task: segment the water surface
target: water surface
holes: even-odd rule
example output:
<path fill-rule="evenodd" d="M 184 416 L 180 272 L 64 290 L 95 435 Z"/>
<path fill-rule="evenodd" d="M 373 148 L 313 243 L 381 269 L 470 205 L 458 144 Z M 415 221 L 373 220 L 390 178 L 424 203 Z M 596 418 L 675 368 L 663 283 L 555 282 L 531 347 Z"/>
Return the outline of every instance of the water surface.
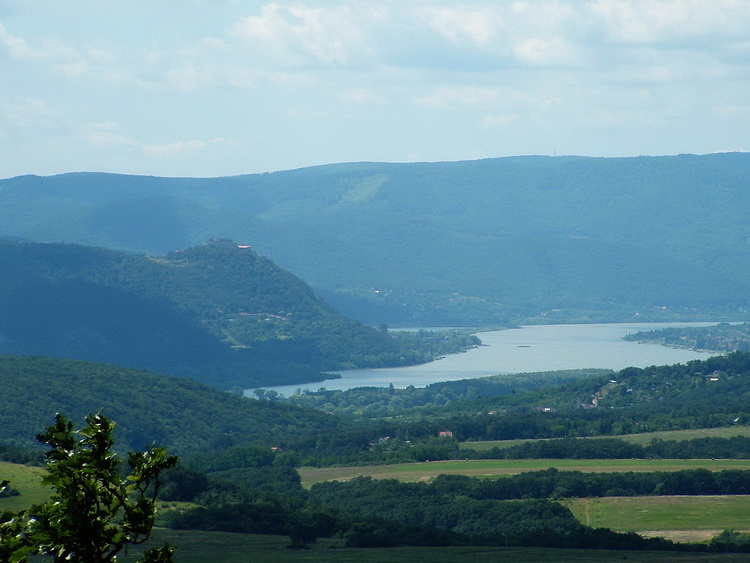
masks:
<path fill-rule="evenodd" d="M 481 377 L 506 373 L 534 372 L 584 368 L 605 368 L 617 370 L 629 367 L 646 367 L 652 365 L 667 365 L 710 357 L 712 354 L 651 344 L 641 344 L 622 340 L 623 336 L 639 331 L 682 326 L 709 326 L 717 323 L 652 323 L 648 324 L 604 324 L 538 325 L 506 330 L 477 333 L 484 345 L 464 353 L 450 355 L 440 360 L 425 365 L 394 368 L 348 370 L 339 372 L 342 378 L 313 383 L 272 387 L 266 387 L 287 396 L 299 390 L 317 390 L 323 387 L 330 390 L 346 390 L 351 388 L 367 386 L 404 388 L 410 385 L 421 387 L 437 382 Z"/>

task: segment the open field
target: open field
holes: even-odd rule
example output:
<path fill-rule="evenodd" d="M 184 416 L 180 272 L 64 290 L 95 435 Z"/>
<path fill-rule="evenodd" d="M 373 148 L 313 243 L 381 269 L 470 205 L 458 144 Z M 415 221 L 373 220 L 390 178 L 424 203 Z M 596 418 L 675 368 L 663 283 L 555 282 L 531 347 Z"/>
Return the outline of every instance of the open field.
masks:
<path fill-rule="evenodd" d="M 220 532 L 190 531 L 180 531 L 165 529 L 155 529 L 151 540 L 142 545 L 130 549 L 128 553 L 117 559 L 127 563 L 135 561 L 144 550 L 167 542 L 177 547 L 175 558 L 176 563 L 243 563 L 250 561 L 257 563 L 274 563 L 281 561 L 288 563 L 377 563 L 390 562 L 399 563 L 449 561 L 453 563 L 496 562 L 508 562 L 518 563 L 545 561 L 587 563 L 630 560 L 642 563 L 743 563 L 750 562 L 750 554 L 719 554 L 640 551 L 636 552 L 626 551 L 534 548 L 470 547 L 414 547 L 371 549 L 345 548 L 341 539 L 321 539 L 307 550 L 291 550 L 287 548 L 290 538 L 282 536 L 256 535 Z M 53 561 L 49 557 L 35 557 L 34 561 L 42 562 Z"/>
<path fill-rule="evenodd" d="M 750 530 L 750 496 L 731 495 L 727 496 L 673 496 L 584 498 L 568 499 L 561 502 L 571 510 L 581 523 L 594 527 L 605 527 L 622 532 L 637 532 L 642 535 L 666 537 L 675 541 L 705 541 L 726 529 Z"/>
<path fill-rule="evenodd" d="M 670 460 L 654 459 L 647 460 L 635 459 L 617 460 L 524 459 L 520 460 L 459 460 L 413 463 L 393 465 L 317 468 L 299 468 L 303 486 L 308 487 L 315 483 L 332 480 L 349 480 L 359 476 L 370 476 L 374 478 L 388 478 L 412 482 L 429 480 L 441 474 L 458 474 L 476 477 L 497 477 L 517 474 L 522 472 L 542 470 L 554 467 L 561 470 L 592 472 L 625 472 L 676 471 L 689 469 L 704 468 L 715 471 L 730 469 L 750 469 L 750 460 L 711 460 L 689 459 Z"/>
<path fill-rule="evenodd" d="M 46 501 L 49 497 L 51 491 L 41 485 L 41 476 L 44 471 L 42 468 L 15 464 L 4 462 L 0 462 L 0 480 L 9 480 L 11 488 L 17 490 L 21 495 L 12 497 L 0 498 L 0 511 L 5 510 L 9 510 L 14 511 L 23 509 L 33 504 Z"/>
<path fill-rule="evenodd" d="M 642 445 L 650 443 L 652 439 L 683 441 L 698 438 L 716 437 L 727 438 L 738 436 L 750 437 L 750 426 L 734 426 L 728 427 L 665 431 L 614 436 L 605 436 L 593 437 L 589 439 L 617 438 L 630 443 Z M 487 441 L 461 442 L 458 446 L 462 449 L 472 449 L 478 451 L 486 451 L 496 447 L 502 449 L 528 442 L 540 441 L 531 439 Z"/>
<path fill-rule="evenodd" d="M 687 563 L 750 562 L 750 554 L 720 554 L 586 550 L 572 550 L 541 548 L 520 549 L 516 548 L 470 547 L 356 549 L 344 548 L 342 540 L 324 539 L 319 541 L 308 550 L 290 550 L 286 548 L 289 542 L 288 537 L 250 535 L 215 532 L 181 531 L 159 529 L 154 534 L 156 544 L 167 542 L 174 544 L 178 549 L 175 561 L 179 563 L 242 563 L 251 560 L 255 563 L 294 562 L 326 563 L 349 562 L 366 563 L 431 561 L 449 561 L 453 563 L 550 561 L 561 562 L 600 562 L 629 560 L 644 563 Z M 133 561 L 134 557 L 122 560 Z"/>

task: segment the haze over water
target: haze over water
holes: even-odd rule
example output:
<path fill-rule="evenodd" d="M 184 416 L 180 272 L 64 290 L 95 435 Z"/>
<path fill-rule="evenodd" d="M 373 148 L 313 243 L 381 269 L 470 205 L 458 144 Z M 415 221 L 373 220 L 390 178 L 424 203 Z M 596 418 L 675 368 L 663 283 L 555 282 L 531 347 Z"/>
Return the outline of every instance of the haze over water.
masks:
<path fill-rule="evenodd" d="M 343 378 L 306 384 L 266 387 L 287 396 L 299 390 L 317 390 L 323 387 L 330 390 L 346 390 L 351 388 L 367 386 L 404 388 L 410 385 L 421 387 L 437 382 L 482 377 L 506 373 L 534 372 L 584 368 L 605 368 L 617 370 L 629 367 L 646 367 L 652 365 L 667 365 L 707 358 L 716 354 L 673 348 L 651 344 L 642 344 L 621 340 L 625 335 L 640 331 L 682 326 L 709 326 L 716 323 L 681 323 L 645 324 L 592 324 L 527 326 L 522 328 L 478 333 L 483 346 L 424 365 L 395 368 L 346 370 L 339 372 Z"/>

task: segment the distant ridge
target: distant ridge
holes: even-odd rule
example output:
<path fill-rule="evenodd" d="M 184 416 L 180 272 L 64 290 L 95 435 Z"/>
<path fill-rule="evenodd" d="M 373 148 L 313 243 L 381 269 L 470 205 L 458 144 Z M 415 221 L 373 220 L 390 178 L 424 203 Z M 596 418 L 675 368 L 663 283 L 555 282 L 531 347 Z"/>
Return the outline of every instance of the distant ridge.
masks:
<path fill-rule="evenodd" d="M 92 173 L 73 173 L 49 177 L 25 176 L 0 181 L 0 220 L 4 235 L 39 241 L 73 242 L 157 255 L 196 245 L 216 236 L 244 242 L 308 282 L 344 313 L 369 323 L 453 325 L 476 325 L 521 322 L 590 322 L 643 320 L 745 320 L 750 309 L 750 238 L 746 210 L 750 208 L 750 154 L 749 153 L 618 158 L 524 156 L 456 162 L 394 164 L 365 162 L 319 166 L 287 171 L 220 178 L 165 178 Z"/>

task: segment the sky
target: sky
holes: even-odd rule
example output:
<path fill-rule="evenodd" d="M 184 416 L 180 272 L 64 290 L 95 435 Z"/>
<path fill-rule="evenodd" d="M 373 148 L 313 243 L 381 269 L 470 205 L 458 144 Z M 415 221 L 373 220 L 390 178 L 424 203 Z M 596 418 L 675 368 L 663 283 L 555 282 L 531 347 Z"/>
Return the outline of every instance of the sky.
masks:
<path fill-rule="evenodd" d="M 395 162 L 463 160 L 529 154 L 611 156 L 750 151 L 750 0 L 583 0 L 453 1 L 389 0 L 262 2 L 245 0 L 0 0 L 0 178 L 88 171 L 167 176 L 213 177 L 282 170 L 329 163 L 364 161 Z"/>

